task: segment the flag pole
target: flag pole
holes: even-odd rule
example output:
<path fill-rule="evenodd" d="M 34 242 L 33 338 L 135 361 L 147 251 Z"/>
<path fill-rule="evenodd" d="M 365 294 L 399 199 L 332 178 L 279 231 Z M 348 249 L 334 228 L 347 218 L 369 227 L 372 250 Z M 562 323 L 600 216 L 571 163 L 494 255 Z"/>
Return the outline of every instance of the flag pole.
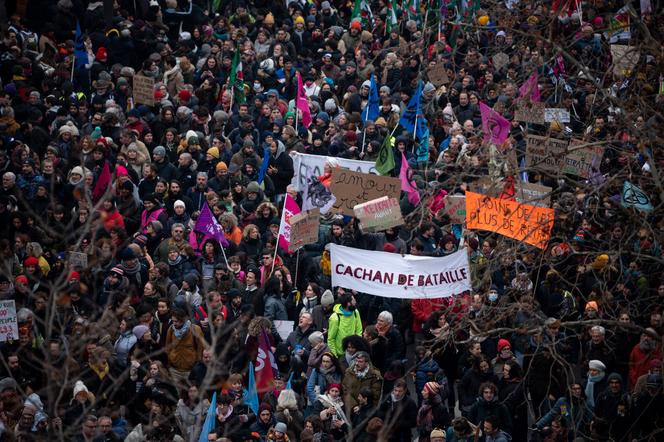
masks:
<path fill-rule="evenodd" d="M 74 73 L 76 62 L 76 57 L 74 54 L 73 57 L 72 61 L 71 78 L 70 80 L 73 84 L 74 77 Z"/>
<path fill-rule="evenodd" d="M 361 148 L 361 153 L 364 153 L 365 148 L 366 132 L 366 126 L 364 126 L 363 131 L 362 143 Z"/>

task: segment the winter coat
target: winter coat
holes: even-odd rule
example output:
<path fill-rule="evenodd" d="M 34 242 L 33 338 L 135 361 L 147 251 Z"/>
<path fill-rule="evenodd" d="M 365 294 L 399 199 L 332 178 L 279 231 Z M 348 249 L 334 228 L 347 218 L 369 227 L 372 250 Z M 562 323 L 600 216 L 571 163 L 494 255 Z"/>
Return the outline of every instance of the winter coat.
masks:
<path fill-rule="evenodd" d="M 370 365 L 367 374 L 361 379 L 356 375 L 352 367 L 349 367 L 345 372 L 342 385 L 344 396 L 344 402 L 347 410 L 350 411 L 356 404 L 357 406 L 356 399 L 358 394 L 362 388 L 366 387 L 370 389 L 372 393 L 373 403 L 379 403 L 381 395 L 383 378 L 379 371 L 377 369 Z"/>
<path fill-rule="evenodd" d="M 344 353 L 342 346 L 342 342 L 345 337 L 352 335 L 361 336 L 363 329 L 359 311 L 355 310 L 351 312 L 347 312 L 342 309 L 340 304 L 336 304 L 329 318 L 329 326 L 327 343 L 334 356 L 341 357 Z"/>
<path fill-rule="evenodd" d="M 315 403 L 318 394 L 324 394 L 327 389 L 327 385 L 335 383 L 340 384 L 342 380 L 341 372 L 340 374 L 335 370 L 327 374 L 323 374 L 317 369 L 313 369 L 308 379 L 306 388 L 307 396 L 311 404 Z"/>
<path fill-rule="evenodd" d="M 199 433 L 203 421 L 206 415 L 207 409 L 201 401 L 192 408 L 186 405 L 182 399 L 179 399 L 175 412 L 175 416 L 187 441 L 195 440 Z"/>
<path fill-rule="evenodd" d="M 288 320 L 288 316 L 284 302 L 278 294 L 268 294 L 265 300 L 264 315 L 267 318 L 271 320 Z"/>
<path fill-rule="evenodd" d="M 391 394 L 380 404 L 377 414 L 382 418 L 385 425 L 389 430 L 389 441 L 407 442 L 411 441 L 411 430 L 416 424 L 418 409 L 417 405 L 410 397 L 406 396 L 396 402 Z"/>
<path fill-rule="evenodd" d="M 497 397 L 494 397 L 492 401 L 488 402 L 482 397 L 478 397 L 475 403 L 471 408 L 469 412 L 468 419 L 471 422 L 476 425 L 482 424 L 485 418 L 491 415 L 497 416 L 500 422 L 499 427 L 510 433 L 512 428 L 512 422 L 509 410 L 504 405 L 499 403 Z"/>
<path fill-rule="evenodd" d="M 191 328 L 187 332 L 181 339 L 177 339 L 174 333 L 173 326 L 168 329 L 165 345 L 168 358 L 169 366 L 178 370 L 189 372 L 193 367 L 196 361 L 201 360 L 204 343 L 203 333 L 199 325 L 191 324 Z"/>

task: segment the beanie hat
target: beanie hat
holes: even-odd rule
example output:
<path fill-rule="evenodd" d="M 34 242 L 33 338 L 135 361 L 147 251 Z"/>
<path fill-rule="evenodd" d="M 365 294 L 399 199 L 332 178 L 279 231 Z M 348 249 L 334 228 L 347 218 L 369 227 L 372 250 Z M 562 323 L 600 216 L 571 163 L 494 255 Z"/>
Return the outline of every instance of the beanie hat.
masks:
<path fill-rule="evenodd" d="M 72 271 L 69 276 L 68 281 L 79 281 L 80 283 L 80 274 L 77 272 L 76 271 Z"/>
<path fill-rule="evenodd" d="M 228 169 L 228 167 L 225 162 L 221 161 L 215 166 L 215 170 L 218 171 L 227 171 Z"/>
<path fill-rule="evenodd" d="M 295 20 L 295 24 L 304 24 L 305 22 L 304 18 L 302 16 L 298 16 Z"/>
<path fill-rule="evenodd" d="M 498 342 L 497 349 L 499 353 L 506 347 L 510 347 L 511 349 L 511 345 L 510 342 L 506 339 L 500 339 Z"/>
<path fill-rule="evenodd" d="M 598 256 L 597 256 L 593 262 L 592 265 L 593 269 L 597 270 L 601 270 L 604 269 L 609 262 L 610 257 L 606 254 L 602 254 Z"/>
<path fill-rule="evenodd" d="M 646 387 L 653 388 L 657 388 L 662 386 L 662 378 L 661 374 L 649 374 L 646 379 Z"/>
<path fill-rule="evenodd" d="M 111 273 L 114 273 L 120 276 L 123 276 L 124 274 L 124 270 L 121 268 L 123 267 L 115 266 L 111 269 Z"/>
<path fill-rule="evenodd" d="M 588 364 L 590 370 L 591 369 L 598 370 L 604 372 L 606 369 L 606 365 L 599 360 L 590 360 Z"/>
<path fill-rule="evenodd" d="M 176 200 L 173 207 L 175 208 L 178 207 L 186 207 L 185 203 L 181 200 Z"/>
<path fill-rule="evenodd" d="M 614 381 L 618 381 L 622 384 L 623 383 L 623 379 L 621 375 L 617 373 L 614 372 L 609 375 L 607 379 L 608 382 Z"/>
<path fill-rule="evenodd" d="M 585 309 L 585 311 L 593 310 L 598 311 L 598 305 L 596 301 L 590 301 L 586 304 Z"/>
<path fill-rule="evenodd" d="M 265 24 L 272 25 L 275 23 L 275 20 L 273 15 L 270 11 L 265 17 L 263 21 Z"/>
<path fill-rule="evenodd" d="M 333 293 L 328 289 L 329 290 L 325 290 L 321 298 L 321 304 L 324 306 L 328 306 L 333 305 L 335 301 Z"/>
<path fill-rule="evenodd" d="M 192 94 L 188 89 L 184 89 L 179 92 L 178 96 L 181 102 L 182 101 L 188 101 L 192 98 Z"/>
<path fill-rule="evenodd" d="M 24 275 L 19 275 L 15 278 L 15 282 L 17 283 L 28 284 L 28 278 Z"/>
<path fill-rule="evenodd" d="M 156 146 L 153 151 L 153 155 L 165 156 L 166 155 L 166 151 L 165 147 L 161 146 Z"/>
<path fill-rule="evenodd" d="M 386 243 L 383 247 L 383 251 L 390 253 L 396 253 L 397 251 L 396 247 L 392 244 L 390 243 Z"/>
<path fill-rule="evenodd" d="M 212 156 L 213 158 L 218 159 L 219 157 L 219 151 L 218 147 L 212 147 L 208 149 L 206 153 Z"/>
<path fill-rule="evenodd" d="M 430 439 L 437 438 L 442 438 L 446 440 L 446 434 L 442 429 L 436 428 L 430 432 Z"/>
<path fill-rule="evenodd" d="M 350 28 L 352 29 L 356 29 L 361 30 L 362 26 L 360 21 L 358 20 L 352 20 Z"/>
<path fill-rule="evenodd" d="M 247 186 L 246 190 L 248 194 L 249 193 L 260 193 L 260 188 L 259 184 L 255 181 L 251 181 Z"/>
<path fill-rule="evenodd" d="M 332 388 L 336 388 L 340 392 L 342 392 L 342 385 L 338 383 L 329 383 L 327 386 L 326 391 L 328 391 L 332 389 Z"/>
<path fill-rule="evenodd" d="M 189 146 L 199 144 L 199 140 L 197 136 L 192 136 L 187 139 L 187 143 Z"/>
<path fill-rule="evenodd" d="M 287 426 L 286 424 L 282 422 L 278 422 L 274 427 L 275 432 L 278 432 L 283 434 L 287 433 Z"/>
<path fill-rule="evenodd" d="M 310 344 L 314 345 L 318 343 L 324 342 L 325 339 L 323 333 L 319 331 L 315 331 L 309 335 L 308 340 Z"/>
<path fill-rule="evenodd" d="M 428 391 L 431 394 L 437 395 L 440 391 L 440 386 L 437 382 L 431 381 L 432 382 L 427 382 L 424 386 L 424 390 Z"/>
<path fill-rule="evenodd" d="M 32 256 L 30 256 L 24 260 L 24 266 L 28 267 L 31 266 L 35 266 L 35 267 L 39 265 L 39 260 L 36 258 Z"/>
<path fill-rule="evenodd" d="M 143 324 L 139 325 L 138 325 L 133 328 L 132 332 L 137 339 L 140 340 L 148 331 L 149 333 L 149 327 L 146 325 L 141 325 Z"/>
<path fill-rule="evenodd" d="M 259 414 L 263 411 L 268 411 L 273 412 L 272 407 L 269 403 L 265 402 L 262 402 L 259 407 Z"/>
<path fill-rule="evenodd" d="M 90 394 L 89 390 L 85 384 L 81 380 L 77 380 L 74 387 L 73 392 L 73 399 L 75 399 L 78 394 L 83 392 L 90 396 Z"/>
<path fill-rule="evenodd" d="M 99 47 L 95 55 L 95 58 L 103 62 L 107 61 L 107 50 L 103 47 Z"/>

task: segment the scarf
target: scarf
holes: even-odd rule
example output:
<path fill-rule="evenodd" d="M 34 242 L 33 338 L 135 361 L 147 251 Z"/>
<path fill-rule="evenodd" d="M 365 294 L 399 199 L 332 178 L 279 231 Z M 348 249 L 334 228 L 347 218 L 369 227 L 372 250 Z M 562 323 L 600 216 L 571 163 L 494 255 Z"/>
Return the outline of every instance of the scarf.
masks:
<path fill-rule="evenodd" d="M 110 368 L 108 363 L 104 363 L 104 365 L 102 366 L 95 365 L 91 364 L 89 365 L 91 369 L 92 370 L 93 370 L 100 380 L 102 380 L 107 376 L 109 372 L 109 368 Z"/>
<path fill-rule="evenodd" d="M 605 373 L 601 373 L 596 376 L 589 376 L 587 382 L 585 392 L 587 399 L 587 403 L 590 408 L 594 409 L 595 405 L 594 400 L 594 384 L 601 381 L 605 377 Z"/>
<path fill-rule="evenodd" d="M 364 370 L 360 371 L 358 371 L 354 366 L 353 368 L 353 372 L 359 380 L 360 379 L 364 379 L 367 375 L 369 371 L 370 366 L 367 366 Z"/>
<path fill-rule="evenodd" d="M 343 420 L 346 424 L 350 426 L 351 424 L 347 418 L 343 410 L 344 403 L 341 398 L 333 399 L 326 394 L 324 395 L 318 395 L 317 398 L 326 408 L 331 406 L 335 408 L 336 413 L 339 418 Z"/>
<path fill-rule="evenodd" d="M 433 406 L 441 402 L 441 398 L 438 394 L 434 396 L 430 396 L 429 399 L 424 400 L 418 412 L 417 418 L 416 422 L 419 429 L 424 429 L 425 433 L 429 433 L 434 429 L 433 416 Z"/>
<path fill-rule="evenodd" d="M 183 338 L 189 330 L 191 326 L 191 321 L 187 320 L 183 326 L 179 329 L 173 327 L 173 331 L 176 338 L 179 340 Z"/>

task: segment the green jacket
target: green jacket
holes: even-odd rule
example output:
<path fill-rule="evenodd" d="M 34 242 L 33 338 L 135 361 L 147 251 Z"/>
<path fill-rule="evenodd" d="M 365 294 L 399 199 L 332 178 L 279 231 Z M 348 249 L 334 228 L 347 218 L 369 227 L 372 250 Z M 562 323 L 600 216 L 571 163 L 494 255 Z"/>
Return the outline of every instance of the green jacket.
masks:
<path fill-rule="evenodd" d="M 333 312 L 329 319 L 328 332 L 328 338 L 327 343 L 332 353 L 337 357 L 341 357 L 344 353 L 342 346 L 342 342 L 345 337 L 352 335 L 361 336 L 363 330 L 360 315 L 358 310 L 354 310 L 352 314 L 342 313 L 341 304 L 336 304 L 333 309 Z"/>

